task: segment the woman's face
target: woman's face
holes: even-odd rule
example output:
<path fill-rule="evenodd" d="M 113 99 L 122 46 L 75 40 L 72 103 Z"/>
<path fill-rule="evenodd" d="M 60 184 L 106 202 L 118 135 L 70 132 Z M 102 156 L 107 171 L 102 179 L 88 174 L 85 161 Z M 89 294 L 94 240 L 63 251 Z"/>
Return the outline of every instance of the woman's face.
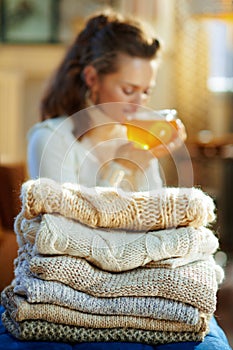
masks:
<path fill-rule="evenodd" d="M 147 103 L 152 89 L 155 84 L 155 81 L 157 69 L 157 62 L 153 58 L 153 60 L 130 56 L 125 54 L 119 54 L 118 59 L 118 68 L 117 72 L 108 74 L 100 77 L 96 72 L 94 66 L 86 75 L 86 82 L 90 89 L 90 95 L 91 99 L 94 104 L 100 104 L 112 102 L 122 102 L 127 104 L 144 105 Z M 135 111 L 136 106 L 128 105 L 128 112 L 132 112 Z"/>

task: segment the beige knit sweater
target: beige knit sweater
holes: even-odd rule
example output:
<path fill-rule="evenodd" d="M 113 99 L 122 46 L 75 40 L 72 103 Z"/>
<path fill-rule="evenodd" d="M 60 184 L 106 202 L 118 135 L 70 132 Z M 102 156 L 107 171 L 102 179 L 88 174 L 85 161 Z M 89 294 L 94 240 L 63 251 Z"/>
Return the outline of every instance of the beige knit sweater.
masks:
<path fill-rule="evenodd" d="M 14 292 L 25 297 L 29 303 L 47 303 L 67 307 L 71 309 L 80 311 L 85 313 L 105 315 L 126 315 L 148 317 L 155 319 L 176 321 L 194 325 L 198 323 L 200 318 L 200 314 L 198 309 L 188 304 L 161 297 L 139 297 L 124 296 L 115 298 L 113 297 L 96 297 L 74 289 L 60 282 L 42 280 L 33 276 L 29 269 L 27 259 L 19 262 L 16 269 L 15 278 L 12 282 L 14 285 Z"/>
<path fill-rule="evenodd" d="M 84 258 L 100 268 L 109 271 L 124 271 L 133 269 L 137 267 L 145 265 L 152 261 L 161 264 L 164 259 L 177 258 L 170 261 L 172 267 L 186 264 L 198 260 L 205 259 L 216 251 L 218 247 L 218 240 L 209 229 L 202 227 L 196 229 L 192 227 L 186 227 L 146 232 L 137 232 L 118 230 L 94 229 L 82 224 L 75 220 L 68 219 L 60 215 L 44 214 L 41 220 L 29 220 L 22 218 L 22 214 L 19 214 L 15 227 L 19 242 L 24 242 L 28 241 L 35 245 L 35 251 L 41 254 L 56 255 L 69 255 Z"/>
<path fill-rule="evenodd" d="M 216 300 L 216 294 L 219 282 L 221 282 L 223 275 L 222 269 L 211 259 L 200 261 L 174 269 L 159 267 L 161 268 L 138 268 L 130 271 L 118 273 L 112 273 L 100 270 L 92 266 L 84 259 L 67 256 L 56 256 L 50 257 L 34 256 L 29 263 L 31 272 L 39 278 L 47 280 L 59 281 L 73 288 L 87 293 L 97 297 L 139 296 L 158 296 L 186 303 L 198 308 L 201 311 L 209 314 L 215 312 Z"/>
<path fill-rule="evenodd" d="M 208 328 L 208 323 L 210 316 L 202 314 L 197 325 L 190 325 L 186 323 L 166 320 L 159 320 L 146 317 L 138 317 L 127 315 L 101 315 L 85 313 L 81 312 L 57 305 L 44 303 L 36 304 L 31 304 L 27 302 L 25 298 L 17 295 L 13 292 L 13 288 L 9 285 L 2 293 L 2 303 L 14 320 L 19 321 L 35 319 L 45 320 L 49 322 L 59 323 L 89 328 L 129 328 L 149 330 L 180 332 L 186 331 L 193 332 L 206 332 Z"/>
<path fill-rule="evenodd" d="M 74 343 L 89 342 L 111 342 L 115 341 L 120 342 L 130 342 L 150 344 L 154 345 L 157 344 L 161 344 L 173 342 L 194 341 L 202 341 L 205 335 L 205 332 L 173 332 L 151 331 L 127 328 L 110 328 L 102 329 L 89 328 L 59 324 L 40 320 L 29 320 L 18 322 L 11 318 L 7 310 L 2 314 L 2 320 L 7 330 L 17 338 L 21 340 L 54 341 Z"/>
<path fill-rule="evenodd" d="M 205 226 L 215 219 L 213 200 L 207 195 L 200 190 L 195 188 L 164 188 L 149 192 L 124 192 L 120 190 L 108 188 L 86 188 L 79 185 L 70 183 L 60 184 L 50 179 L 42 178 L 35 180 L 30 180 L 23 184 L 21 193 L 22 203 L 22 211 L 25 218 L 30 219 L 42 213 L 58 213 L 68 218 L 76 219 L 82 223 L 94 227 L 100 227 L 147 231 L 189 225 L 195 227 Z"/>

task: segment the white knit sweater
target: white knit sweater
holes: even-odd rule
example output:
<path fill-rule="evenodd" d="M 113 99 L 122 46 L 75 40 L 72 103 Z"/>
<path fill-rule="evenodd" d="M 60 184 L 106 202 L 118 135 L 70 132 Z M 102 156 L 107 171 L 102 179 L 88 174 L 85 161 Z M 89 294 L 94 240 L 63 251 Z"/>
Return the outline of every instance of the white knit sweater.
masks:
<path fill-rule="evenodd" d="M 40 254 L 55 255 L 69 255 L 84 258 L 100 268 L 109 271 L 121 271 L 130 270 L 147 264 L 153 261 L 153 266 L 156 266 L 156 261 L 160 266 L 166 258 L 166 264 L 172 267 L 179 266 L 198 260 L 205 259 L 216 251 L 218 247 L 218 240 L 215 236 L 209 229 L 202 227 L 196 229 L 190 226 L 156 231 L 144 232 L 138 232 L 108 229 L 93 229 L 74 220 L 66 218 L 60 215 L 44 214 L 41 219 L 33 220 L 25 220 L 20 213 L 16 221 L 18 241 L 29 241 L 35 245 L 34 250 Z"/>

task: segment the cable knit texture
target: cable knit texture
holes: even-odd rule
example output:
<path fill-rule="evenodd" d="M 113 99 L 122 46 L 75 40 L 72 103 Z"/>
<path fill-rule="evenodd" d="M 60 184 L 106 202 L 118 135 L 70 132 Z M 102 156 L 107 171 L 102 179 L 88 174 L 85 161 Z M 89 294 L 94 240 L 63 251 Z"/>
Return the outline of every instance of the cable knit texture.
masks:
<path fill-rule="evenodd" d="M 175 257 L 180 259 L 172 259 L 172 267 L 186 264 L 198 260 L 205 259 L 216 251 L 218 247 L 218 240 L 209 229 L 202 227 L 196 229 L 192 227 L 186 227 L 148 232 L 130 232 L 115 230 L 94 229 L 82 224 L 77 221 L 58 215 L 44 214 L 41 221 L 21 219 L 21 213 L 16 221 L 20 221 L 21 225 L 15 224 L 18 229 L 17 234 L 24 240 L 29 241 L 35 245 L 35 249 L 38 253 L 52 255 L 64 254 L 84 258 L 100 268 L 109 271 L 124 271 L 145 265 L 152 261 L 155 262 Z"/>
<path fill-rule="evenodd" d="M 204 333 L 182 332 L 174 332 L 152 331 L 141 330 L 126 328 L 98 329 L 79 327 L 53 323 L 41 320 L 28 320 L 20 322 L 13 321 L 6 310 L 2 316 L 2 321 L 8 331 L 20 340 L 52 341 L 76 343 L 87 342 L 129 342 L 142 343 L 155 345 L 156 344 L 161 344 L 173 342 L 194 341 L 202 341 L 204 337 Z"/>
<path fill-rule="evenodd" d="M 82 223 L 94 227 L 114 228 L 132 230 L 154 230 L 182 226 L 191 226 L 196 227 L 205 226 L 209 223 L 214 221 L 215 217 L 213 200 L 207 195 L 200 190 L 195 188 L 164 188 L 149 192 L 124 192 L 121 190 L 97 187 L 93 188 L 88 188 L 75 184 L 68 183 L 60 184 L 50 179 L 42 178 L 35 180 L 30 180 L 23 184 L 21 194 L 22 201 L 23 205 L 22 210 L 25 217 L 29 219 L 43 213 L 58 213 L 66 217 L 78 220 Z"/>

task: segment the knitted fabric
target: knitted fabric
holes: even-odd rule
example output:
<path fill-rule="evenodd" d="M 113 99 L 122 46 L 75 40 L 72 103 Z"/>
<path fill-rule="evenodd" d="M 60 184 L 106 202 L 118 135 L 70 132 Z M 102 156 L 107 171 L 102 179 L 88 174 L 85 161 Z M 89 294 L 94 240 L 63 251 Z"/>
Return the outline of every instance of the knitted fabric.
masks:
<path fill-rule="evenodd" d="M 202 227 L 197 229 L 190 227 L 176 228 L 145 233 L 98 229 L 93 229 L 78 222 L 58 215 L 44 214 L 41 223 L 37 221 L 18 218 L 21 223 L 20 231 L 17 229 L 17 234 L 24 237 L 24 241 L 29 241 L 35 244 L 35 248 L 38 253 L 51 255 L 64 254 L 84 258 L 95 265 L 104 270 L 111 271 L 124 271 L 133 269 L 137 267 L 142 266 L 152 261 L 158 261 L 175 257 L 180 257 L 178 261 L 173 261 L 176 266 L 186 264 L 198 260 L 204 259 L 215 252 L 218 247 L 218 240 L 209 229 Z M 15 227 L 19 227 L 18 223 Z"/>
<path fill-rule="evenodd" d="M 222 269 L 211 259 L 204 261 L 200 261 L 174 269 L 162 268 L 138 268 L 131 271 L 116 273 L 112 273 L 100 270 L 92 266 L 84 259 L 67 256 L 60 256 L 48 257 L 34 256 L 30 262 L 30 270 L 38 277 L 47 280 L 59 281 L 77 290 L 85 292 L 94 296 L 114 297 L 123 296 L 158 296 L 190 304 L 202 311 L 209 314 L 214 312 L 216 304 L 216 295 L 218 284 L 222 279 L 223 276 Z"/>
<path fill-rule="evenodd" d="M 2 316 L 2 321 L 7 330 L 17 338 L 21 340 L 51 341 L 76 343 L 80 342 L 129 342 L 151 344 L 151 345 L 168 343 L 172 342 L 195 341 L 202 341 L 205 334 L 201 332 L 197 333 L 193 332 L 173 332 L 151 331 L 136 329 L 125 328 L 99 329 L 87 328 L 60 324 L 39 320 L 30 320 L 19 322 L 12 320 L 8 312 L 6 310 Z"/>
<path fill-rule="evenodd" d="M 22 203 L 22 211 L 26 219 L 30 219 L 42 213 L 58 213 L 68 218 L 76 219 L 82 223 L 94 227 L 114 228 L 132 230 L 154 230 L 189 225 L 195 227 L 205 226 L 215 219 L 213 200 L 207 195 L 200 190 L 195 188 L 164 188 L 149 192 L 124 192 L 120 190 L 99 187 L 93 188 L 86 188 L 79 185 L 70 183 L 60 184 L 50 179 L 42 178 L 35 180 L 30 180 L 23 184 L 21 193 Z"/>
<path fill-rule="evenodd" d="M 59 323 L 89 328 L 129 328 L 150 330 L 182 332 L 180 331 L 202 332 L 206 332 L 209 319 L 211 318 L 206 315 L 202 315 L 197 325 L 189 325 L 185 323 L 165 320 L 159 320 L 143 317 L 115 315 L 100 315 L 84 313 L 57 305 L 39 303 L 41 304 L 31 304 L 27 302 L 25 298 L 14 294 L 12 287 L 7 287 L 2 293 L 2 303 L 14 320 L 19 321 L 30 319 L 38 319 L 45 320 L 49 322 Z"/>
<path fill-rule="evenodd" d="M 19 213 L 15 219 L 14 226 L 14 230 L 16 235 L 18 246 L 21 247 L 31 241 L 33 245 L 35 241 L 35 237 L 34 233 L 36 228 L 38 229 L 40 225 L 41 221 L 42 215 L 40 215 L 34 218 L 29 220 L 25 219 L 21 212 Z"/>
<path fill-rule="evenodd" d="M 199 313 L 198 309 L 184 303 L 178 302 L 168 299 L 156 297 L 124 297 L 112 298 L 98 297 L 98 298 L 76 290 L 59 282 L 49 281 L 45 281 L 32 276 L 29 270 L 28 261 L 25 260 L 18 264 L 14 281 L 14 292 L 25 296 L 27 301 L 31 303 L 46 303 L 58 305 L 66 307 L 86 313 L 94 314 L 113 315 L 125 315 L 149 317 L 156 319 L 161 319 L 182 322 L 194 325 L 198 323 L 199 319 Z"/>

